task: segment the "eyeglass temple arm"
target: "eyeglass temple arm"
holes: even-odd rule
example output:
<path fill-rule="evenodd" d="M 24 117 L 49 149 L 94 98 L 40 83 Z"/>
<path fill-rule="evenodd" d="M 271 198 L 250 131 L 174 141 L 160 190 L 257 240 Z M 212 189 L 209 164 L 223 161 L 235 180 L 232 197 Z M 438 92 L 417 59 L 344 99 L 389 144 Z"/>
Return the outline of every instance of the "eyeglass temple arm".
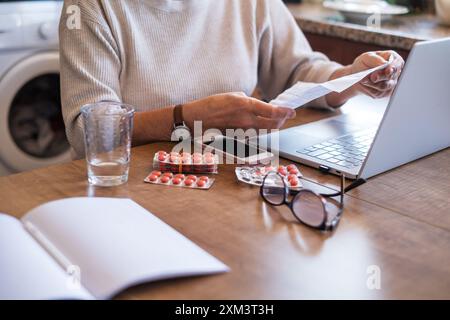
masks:
<path fill-rule="evenodd" d="M 336 229 L 340 221 L 341 216 L 342 216 L 344 205 L 344 197 L 345 193 L 365 183 L 366 181 L 362 179 L 357 180 L 352 183 L 351 185 L 346 188 L 345 187 L 345 175 L 341 175 L 341 183 L 340 188 L 341 186 L 341 192 L 335 196 L 339 195 L 340 197 L 340 205 L 339 203 L 340 210 L 338 214 L 333 220 L 326 228 L 325 231 L 332 231 Z M 359 181 L 362 180 L 364 181 Z"/>
<path fill-rule="evenodd" d="M 337 193 L 331 194 L 322 194 L 322 196 L 327 197 L 335 197 L 340 196 L 342 201 L 345 193 L 347 193 L 356 188 L 366 183 L 368 181 L 364 179 L 358 179 L 356 180 L 351 184 L 344 189 L 345 179 L 345 175 L 341 176 L 341 191 Z"/>

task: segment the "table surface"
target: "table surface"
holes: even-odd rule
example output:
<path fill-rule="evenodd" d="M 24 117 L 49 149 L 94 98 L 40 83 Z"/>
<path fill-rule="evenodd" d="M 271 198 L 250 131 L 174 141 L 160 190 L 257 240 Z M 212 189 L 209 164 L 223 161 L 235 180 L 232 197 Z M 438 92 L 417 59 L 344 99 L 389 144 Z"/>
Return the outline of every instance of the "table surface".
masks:
<path fill-rule="evenodd" d="M 0 211 L 20 218 L 30 209 L 46 202 L 69 197 L 88 196 L 126 197 L 134 200 L 231 267 L 232 272 L 221 275 L 162 281 L 131 288 L 119 295 L 118 299 L 268 299 L 355 298 L 360 299 L 411 298 L 450 299 L 450 148 L 371 179 L 368 183 L 349 193 L 345 200 L 345 211 L 339 228 L 333 234 L 324 234 L 305 227 L 294 221 L 287 208 L 273 208 L 263 203 L 256 188 L 238 183 L 234 175 L 234 167 L 230 165 L 221 166 L 215 185 L 208 191 L 191 190 L 144 184 L 143 179 L 151 170 L 151 156 L 160 149 L 170 150 L 172 145 L 168 143 L 157 143 L 133 149 L 129 184 L 115 188 L 96 188 L 88 185 L 86 178 L 86 164 L 82 160 L 6 177 L 0 178 Z M 302 166 L 304 175 L 332 188 L 337 188 L 339 178 Z M 307 122 L 334 115 L 334 113 L 314 110 L 302 110 L 288 126 Z M 370 290 L 367 284 L 373 265 L 379 268 L 381 279 L 381 290 Z M 369 107 L 350 103 L 342 112 L 362 112 Z"/>

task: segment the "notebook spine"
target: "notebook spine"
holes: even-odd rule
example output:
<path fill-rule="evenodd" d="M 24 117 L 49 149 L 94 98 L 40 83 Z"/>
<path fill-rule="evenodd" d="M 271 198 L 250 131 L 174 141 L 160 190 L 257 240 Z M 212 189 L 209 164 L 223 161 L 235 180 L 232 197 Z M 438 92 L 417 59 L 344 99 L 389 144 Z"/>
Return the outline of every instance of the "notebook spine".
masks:
<path fill-rule="evenodd" d="M 63 269 L 65 271 L 69 270 L 70 267 L 74 265 L 67 259 L 61 251 L 57 249 L 57 247 L 41 232 L 40 232 L 38 228 L 29 221 L 25 221 L 23 224 L 28 233 L 46 250 Z"/>

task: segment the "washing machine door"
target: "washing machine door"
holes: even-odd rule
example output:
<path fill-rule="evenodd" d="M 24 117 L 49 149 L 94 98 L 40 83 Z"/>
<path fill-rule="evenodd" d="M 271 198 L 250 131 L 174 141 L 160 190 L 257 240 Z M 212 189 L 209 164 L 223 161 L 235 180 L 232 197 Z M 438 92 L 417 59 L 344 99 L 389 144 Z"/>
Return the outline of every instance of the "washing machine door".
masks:
<path fill-rule="evenodd" d="M 36 54 L 18 63 L 6 73 L 0 81 L 0 160 L 14 172 L 20 172 L 63 162 L 70 161 L 70 147 L 67 141 L 61 112 L 59 78 L 59 52 L 46 52 Z"/>

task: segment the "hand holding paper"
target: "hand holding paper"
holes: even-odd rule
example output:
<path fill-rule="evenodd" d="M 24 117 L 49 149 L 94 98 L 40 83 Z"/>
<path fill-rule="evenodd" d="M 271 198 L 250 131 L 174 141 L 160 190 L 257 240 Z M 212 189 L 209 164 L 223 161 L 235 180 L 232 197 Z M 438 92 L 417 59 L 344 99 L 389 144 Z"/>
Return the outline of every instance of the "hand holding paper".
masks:
<path fill-rule="evenodd" d="M 334 92 L 341 93 L 351 87 L 358 83 L 371 74 L 379 70 L 386 68 L 393 61 L 394 57 L 392 55 L 388 62 L 383 65 L 370 69 L 343 77 L 326 82 L 321 84 L 304 82 L 299 82 L 292 87 L 281 94 L 274 100 L 269 103 L 280 106 L 289 107 L 293 109 L 297 109 L 314 100 Z"/>

